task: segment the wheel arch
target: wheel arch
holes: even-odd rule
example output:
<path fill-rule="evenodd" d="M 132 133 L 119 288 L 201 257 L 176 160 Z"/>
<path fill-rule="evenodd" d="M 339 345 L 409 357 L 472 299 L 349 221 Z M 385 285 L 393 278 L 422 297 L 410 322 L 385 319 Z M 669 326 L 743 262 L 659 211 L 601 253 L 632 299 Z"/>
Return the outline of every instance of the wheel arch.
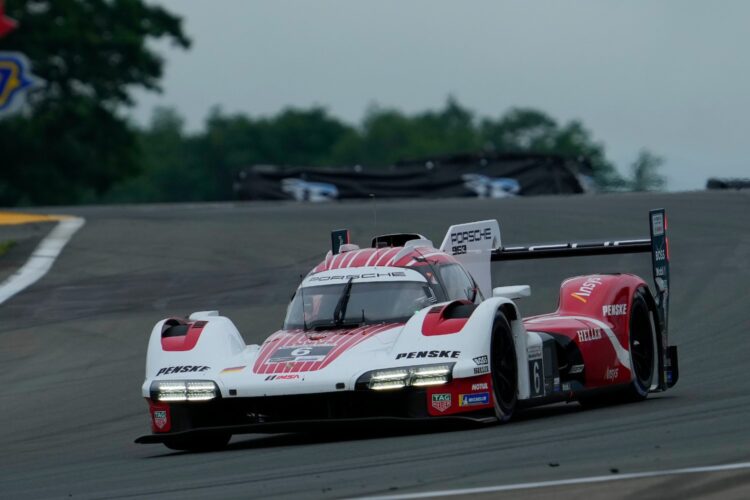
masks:
<path fill-rule="evenodd" d="M 491 353 L 491 338 L 495 319 L 498 314 L 502 314 L 510 324 L 516 354 L 518 399 L 528 399 L 530 392 L 527 349 L 528 343 L 527 333 L 522 321 L 522 317 L 517 305 L 510 299 L 503 297 L 493 297 L 482 302 L 479 307 L 475 310 L 474 314 L 484 316 L 484 322 L 488 327 L 484 329 L 486 337 L 483 341 L 487 353 Z"/>

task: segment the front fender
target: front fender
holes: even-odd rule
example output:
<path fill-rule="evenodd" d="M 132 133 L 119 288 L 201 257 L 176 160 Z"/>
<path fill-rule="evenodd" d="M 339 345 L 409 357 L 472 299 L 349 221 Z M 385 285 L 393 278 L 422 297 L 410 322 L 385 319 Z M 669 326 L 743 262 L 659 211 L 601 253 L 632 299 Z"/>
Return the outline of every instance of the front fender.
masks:
<path fill-rule="evenodd" d="M 148 388 L 154 379 L 207 379 L 218 380 L 218 374 L 237 360 L 247 358 L 248 351 L 243 339 L 232 321 L 225 317 L 213 315 L 209 317 L 202 317 L 194 321 L 172 318 L 159 321 L 152 330 L 149 341 L 146 359 L 145 381 L 143 387 L 143 396 L 148 396 Z M 174 326 L 180 326 L 188 332 L 175 338 L 169 336 L 169 329 Z"/>
<path fill-rule="evenodd" d="M 442 353 L 448 353 L 447 359 L 436 358 L 431 361 L 446 361 L 455 362 L 453 373 L 454 377 L 461 378 L 478 376 L 489 372 L 490 362 L 491 335 L 496 315 L 501 310 L 509 322 L 513 333 L 518 364 L 518 378 L 519 398 L 527 398 L 529 393 L 527 350 L 528 339 L 517 306 L 512 300 L 501 297 L 494 297 L 481 302 L 466 320 L 461 328 L 451 333 L 425 334 L 425 324 L 430 322 L 427 316 L 431 310 L 448 305 L 449 303 L 439 304 L 416 313 L 406 324 L 391 350 L 392 358 L 404 365 L 427 361 L 430 353 L 436 350 Z M 450 358 L 456 351 L 460 352 L 456 358 Z"/>

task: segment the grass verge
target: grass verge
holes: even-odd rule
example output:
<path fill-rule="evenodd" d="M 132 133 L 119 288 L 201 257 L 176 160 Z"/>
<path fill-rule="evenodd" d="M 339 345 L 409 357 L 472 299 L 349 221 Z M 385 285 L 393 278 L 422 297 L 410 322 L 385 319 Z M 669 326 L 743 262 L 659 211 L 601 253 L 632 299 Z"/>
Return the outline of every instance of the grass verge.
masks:
<path fill-rule="evenodd" d="M 17 244 L 16 241 L 12 240 L 7 240 L 9 241 L 0 241 L 0 257 L 1 257 Z"/>

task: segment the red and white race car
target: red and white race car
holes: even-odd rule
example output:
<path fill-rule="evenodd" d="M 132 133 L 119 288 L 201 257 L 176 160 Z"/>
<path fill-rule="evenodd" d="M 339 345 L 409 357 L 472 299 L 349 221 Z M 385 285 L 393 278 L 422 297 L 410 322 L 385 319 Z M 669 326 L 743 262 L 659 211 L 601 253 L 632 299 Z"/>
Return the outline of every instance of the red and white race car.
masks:
<path fill-rule="evenodd" d="M 347 230 L 332 232 L 332 247 L 325 259 L 302 280 L 288 308 L 283 327 L 260 345 L 246 345 L 234 324 L 214 311 L 195 312 L 188 318 L 169 318 L 156 323 L 150 338 L 142 393 L 149 405 L 153 433 L 136 439 L 138 443 L 162 443 L 173 449 L 203 449 L 223 447 L 234 433 L 291 432 L 361 420 L 384 423 L 465 421 L 482 422 L 508 421 L 520 408 L 565 401 L 640 400 L 650 392 L 666 390 L 677 382 L 677 349 L 667 342 L 669 261 L 665 210 L 650 212 L 650 239 L 579 244 L 575 243 L 524 247 L 502 247 L 497 220 L 489 220 L 451 226 L 439 248 L 420 234 L 393 234 L 375 237 L 369 249 L 350 244 Z M 643 279 L 629 274 L 595 274 L 567 279 L 562 283 L 558 308 L 550 314 L 523 318 L 514 300 L 530 295 L 528 285 L 491 287 L 491 261 L 632 253 L 651 253 L 656 288 L 653 293 Z"/>

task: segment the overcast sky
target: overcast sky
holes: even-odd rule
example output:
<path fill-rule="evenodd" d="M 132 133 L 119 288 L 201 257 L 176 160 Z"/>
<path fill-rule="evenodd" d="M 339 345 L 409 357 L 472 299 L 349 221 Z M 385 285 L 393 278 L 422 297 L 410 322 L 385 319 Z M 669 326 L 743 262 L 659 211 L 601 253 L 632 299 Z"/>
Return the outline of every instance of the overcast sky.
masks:
<path fill-rule="evenodd" d="M 175 106 L 184 115 L 191 130 L 200 129 L 211 106 L 220 105 L 224 111 L 269 116 L 288 106 L 307 107 L 317 104 L 327 107 L 332 114 L 351 123 L 358 123 L 371 102 L 411 112 L 440 108 L 449 94 L 482 116 L 498 116 L 512 106 L 540 108 L 561 122 L 579 118 L 606 147 L 607 154 L 624 170 L 643 146 L 666 158 L 665 172 L 672 190 L 702 188 L 708 176 L 750 176 L 750 1 L 561 1 L 425 1 L 151 0 L 182 16 L 194 44 L 188 52 L 176 50 L 163 43 L 156 46 L 167 62 L 162 95 L 140 94 L 133 115 L 139 123 L 146 123 L 155 105 Z"/>

